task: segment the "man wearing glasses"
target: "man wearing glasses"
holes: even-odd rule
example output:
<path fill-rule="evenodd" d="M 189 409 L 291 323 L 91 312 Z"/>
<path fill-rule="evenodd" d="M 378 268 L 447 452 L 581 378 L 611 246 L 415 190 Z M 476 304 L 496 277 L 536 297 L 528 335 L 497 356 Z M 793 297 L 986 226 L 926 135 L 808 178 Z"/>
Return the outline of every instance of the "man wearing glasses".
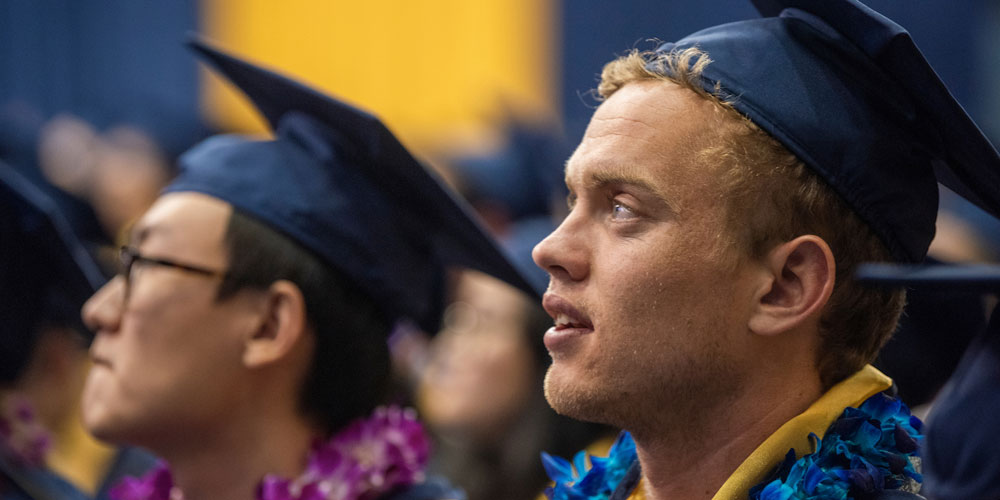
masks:
<path fill-rule="evenodd" d="M 273 141 L 224 136 L 209 139 L 180 158 L 181 173 L 132 229 L 128 246 L 121 250 L 122 272 L 87 302 L 82 317 L 97 332 L 91 351 L 95 366 L 84 391 L 84 419 L 89 429 L 101 438 L 145 446 L 166 459 L 170 467 L 130 486 L 131 491 L 198 499 L 292 498 L 319 492 L 339 498 L 387 498 L 406 493 L 408 498 L 455 498 L 459 494 L 437 483 L 423 483 L 428 444 L 406 411 L 379 410 L 362 422 L 380 400 L 389 372 L 386 338 L 396 320 L 408 320 L 433 332 L 441 310 L 444 265 L 474 266 L 529 292 L 530 288 L 466 212 L 373 117 L 298 84 L 195 42 L 194 48 L 248 94 L 276 131 Z"/>

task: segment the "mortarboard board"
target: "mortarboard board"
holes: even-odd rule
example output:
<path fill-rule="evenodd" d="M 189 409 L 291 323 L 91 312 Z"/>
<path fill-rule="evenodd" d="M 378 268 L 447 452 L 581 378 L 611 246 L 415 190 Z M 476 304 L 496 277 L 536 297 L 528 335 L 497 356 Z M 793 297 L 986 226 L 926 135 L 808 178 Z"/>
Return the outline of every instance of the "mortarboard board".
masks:
<path fill-rule="evenodd" d="M 220 136 L 208 139 L 182 156 L 179 162 L 180 173 L 164 192 L 197 191 L 218 198 L 286 235 L 344 273 L 380 306 L 390 320 L 409 319 L 430 332 L 436 331 L 443 305 L 444 273 L 447 266 L 464 266 L 490 274 L 532 295 L 538 295 L 476 221 L 471 210 L 426 170 L 376 117 L 277 74 L 224 53 L 200 40 L 191 40 L 191 47 L 250 98 L 274 131 L 274 140 L 255 140 L 237 136 Z"/>
<path fill-rule="evenodd" d="M 93 294 L 103 281 L 99 268 L 73 232 L 54 201 L 10 166 L 0 163 L 0 381 L 10 381 L 17 378 L 31 354 L 41 321 L 50 321 L 86 332 L 78 315 L 83 303 Z"/>
<path fill-rule="evenodd" d="M 895 261 L 921 262 L 934 235 L 938 181 L 995 216 L 1000 216 L 1000 156 L 937 76 L 903 28 L 855 0 L 753 0 L 761 14 L 768 17 L 726 24 L 702 30 L 674 43 L 665 43 L 656 50 L 666 52 L 698 46 L 714 61 L 706 66 L 700 84 L 711 93 L 718 86 L 723 94 L 732 98 L 733 107 L 783 144 L 830 185 L 871 227 L 888 247 Z M 652 62 L 650 70 L 668 71 Z"/>

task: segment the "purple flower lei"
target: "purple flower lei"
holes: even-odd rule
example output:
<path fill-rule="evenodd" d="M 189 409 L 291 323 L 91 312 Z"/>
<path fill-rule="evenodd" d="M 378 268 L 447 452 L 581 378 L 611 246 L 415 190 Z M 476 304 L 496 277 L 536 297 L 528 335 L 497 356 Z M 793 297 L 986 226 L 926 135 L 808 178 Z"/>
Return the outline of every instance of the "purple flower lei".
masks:
<path fill-rule="evenodd" d="M 37 421 L 34 409 L 27 399 L 13 394 L 8 394 L 0 399 L 0 453 L 14 462 L 25 466 L 36 467 L 44 465 L 46 452 L 50 449 L 51 441 L 49 434 L 43 425 Z"/>
<path fill-rule="evenodd" d="M 297 478 L 290 480 L 271 475 L 265 476 L 259 486 L 256 500 L 372 500 L 399 487 L 419 483 L 425 479 L 424 470 L 429 459 L 430 442 L 413 409 L 394 407 L 379 407 L 369 418 L 356 420 L 327 441 L 317 441 L 313 446 L 305 472 Z M 112 500 L 179 500 L 184 497 L 175 486 L 169 469 L 164 461 L 140 479 L 128 478 L 115 486 L 110 495 Z"/>

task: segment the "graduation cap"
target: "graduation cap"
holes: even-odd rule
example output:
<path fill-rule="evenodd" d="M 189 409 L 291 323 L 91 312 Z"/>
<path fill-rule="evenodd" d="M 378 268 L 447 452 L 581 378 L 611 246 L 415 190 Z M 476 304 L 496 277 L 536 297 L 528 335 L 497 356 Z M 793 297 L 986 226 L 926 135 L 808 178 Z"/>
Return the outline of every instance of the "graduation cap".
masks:
<path fill-rule="evenodd" d="M 10 166 L 0 162 L 0 382 L 13 381 L 19 376 L 33 351 L 39 328 L 44 322 L 73 327 L 87 333 L 80 319 L 80 308 L 102 283 L 104 279 L 97 265 L 75 235 L 54 201 Z"/>
<path fill-rule="evenodd" d="M 506 128 L 506 141 L 503 147 L 487 154 L 468 155 L 455 158 L 452 163 L 468 196 L 474 203 L 479 200 L 501 205 L 513 220 L 550 215 L 552 198 L 565 196 L 563 164 L 572 153 L 572 148 L 557 131 L 543 126 L 530 124 L 511 118 Z"/>
<path fill-rule="evenodd" d="M 542 290 L 546 288 L 549 282 L 549 276 L 547 272 L 536 264 L 532 257 L 532 252 L 535 246 L 556 229 L 557 225 L 550 215 L 539 215 L 538 216 L 522 218 L 514 223 L 507 234 L 502 238 L 501 243 L 511 257 L 514 264 L 529 281 L 538 289 Z"/>
<path fill-rule="evenodd" d="M 953 375 L 936 400 L 929 416 L 925 441 L 922 452 L 926 493 L 932 498 L 943 500 L 955 500 L 975 498 L 1000 498 L 1000 456 L 997 452 L 995 439 L 1000 430 L 1000 389 L 1000 308 L 996 308 L 986 332 L 973 341 Z"/>
<path fill-rule="evenodd" d="M 700 84 L 711 93 L 717 87 L 731 99 L 735 108 L 784 145 L 829 184 L 885 242 L 895 261 L 921 262 L 935 231 L 938 181 L 997 218 L 1000 214 L 1000 156 L 944 85 L 903 28 L 855 0 L 753 0 L 764 18 L 726 24 L 702 30 L 674 43 L 663 44 L 656 51 L 667 52 L 698 46 L 714 61 L 705 67 Z M 665 72 L 654 60 L 648 69 Z"/>
<path fill-rule="evenodd" d="M 374 300 L 390 320 L 412 320 L 427 331 L 436 331 L 443 304 L 445 267 L 454 266 L 469 267 L 497 277 L 530 294 L 538 294 L 520 274 L 475 219 L 470 209 L 418 162 L 376 117 L 282 76 L 231 56 L 194 38 L 188 42 L 195 52 L 245 93 L 268 122 L 274 134 L 274 140 L 257 140 L 239 136 L 219 136 L 208 139 L 179 158 L 179 175 L 164 192 L 195 191 L 216 197 L 289 237 L 342 272 Z"/>
<path fill-rule="evenodd" d="M 925 492 L 934 499 L 953 500 L 972 498 L 1000 498 L 1000 454 L 996 452 L 995 437 L 1000 431 L 1000 389 L 1000 306 L 995 306 L 987 328 L 972 341 L 952 375 L 935 400 L 927 424 L 926 436 L 922 452 Z M 857 276 L 859 281 L 885 286 L 914 286 L 918 288 L 979 293 L 1000 293 L 1000 265 L 977 264 L 973 265 L 922 266 L 883 264 L 866 264 L 858 267 Z M 949 336 L 952 332 L 944 329 L 938 335 Z"/>

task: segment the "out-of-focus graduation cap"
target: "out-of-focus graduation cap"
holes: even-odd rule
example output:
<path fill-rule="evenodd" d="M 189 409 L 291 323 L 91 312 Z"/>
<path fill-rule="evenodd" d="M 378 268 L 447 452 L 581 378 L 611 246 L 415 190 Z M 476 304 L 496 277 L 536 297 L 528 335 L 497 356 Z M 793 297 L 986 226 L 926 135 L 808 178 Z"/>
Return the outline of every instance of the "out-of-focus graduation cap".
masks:
<path fill-rule="evenodd" d="M 699 31 L 675 43 L 666 43 L 656 50 L 666 52 L 698 46 L 714 61 L 706 66 L 700 84 L 711 93 L 717 87 L 732 100 L 734 107 L 779 141 L 829 183 L 887 245 L 896 261 L 921 262 L 934 235 L 937 204 L 937 180 L 994 216 L 1000 216 L 1000 156 L 946 88 L 903 28 L 855 0 L 752 0 L 764 18 L 726 24 Z M 661 72 L 669 71 L 653 62 L 649 69 Z"/>
<path fill-rule="evenodd" d="M 206 140 L 181 157 L 179 175 L 164 192 L 197 191 L 216 197 L 288 236 L 342 272 L 375 300 L 390 320 L 407 319 L 434 333 L 443 307 L 444 273 L 447 266 L 464 266 L 490 274 L 530 294 L 538 295 L 474 218 L 472 212 L 419 163 L 376 117 L 296 82 L 225 53 L 196 38 L 188 43 L 203 58 L 246 94 L 270 124 L 275 136 L 273 140 L 257 140 L 236 136 L 219 136 Z"/>
<path fill-rule="evenodd" d="M 550 215 L 540 215 L 521 219 L 515 222 L 501 241 L 502 245 L 506 248 L 514 264 L 536 289 L 544 290 L 549 282 L 549 275 L 545 270 L 535 264 L 532 257 L 532 252 L 535 246 L 556 229 L 557 225 Z"/>
<path fill-rule="evenodd" d="M 32 351 L 39 328 L 43 321 L 75 327 L 82 332 L 86 332 L 80 319 L 80 309 L 88 297 L 93 294 L 103 281 L 99 268 L 76 237 L 55 203 L 37 187 L 8 165 L 0 163 L 0 381 L 12 381 L 20 374 Z"/>
<path fill-rule="evenodd" d="M 978 293 L 1000 292 L 1000 265 L 992 264 L 908 265 L 883 263 L 867 263 L 858 266 L 855 276 L 858 281 L 877 285 L 895 287 L 920 286 Z"/>
<path fill-rule="evenodd" d="M 52 184 L 41 169 L 39 154 L 40 141 L 47 122 L 39 109 L 27 102 L 14 102 L 0 103 L 0 160 L 7 163 L 57 205 L 57 208 L 89 252 L 96 253 L 96 247 L 111 243 L 111 238 L 105 233 L 91 204 L 84 200 Z"/>
<path fill-rule="evenodd" d="M 476 205 L 477 201 L 501 205 L 512 220 L 549 215 L 554 197 L 564 199 L 563 165 L 572 152 L 572 148 L 554 128 L 524 122 L 512 118 L 506 128 L 506 142 L 502 148 L 487 154 L 469 155 L 455 158 L 452 163 L 462 183 L 465 194 Z"/>
<path fill-rule="evenodd" d="M 973 498 L 1000 498 L 1000 457 L 994 440 L 1000 431 L 1000 346 L 1000 305 L 993 310 L 989 325 L 970 345 L 955 371 L 936 399 L 928 419 L 926 440 L 922 452 L 926 492 L 931 499 L 954 500 Z M 1000 292 L 1000 265 L 979 265 L 920 266 L 883 264 L 865 264 L 856 271 L 859 281 L 885 286 L 912 286 L 945 290 L 956 290 L 981 293 Z M 940 335 L 949 335 L 949 331 L 940 331 Z"/>
<path fill-rule="evenodd" d="M 995 442 L 1000 429 L 1000 358 L 1000 306 L 994 310 L 988 330 L 971 344 L 955 372 L 936 400 L 928 418 L 926 441 L 922 452 L 925 480 L 925 490 L 929 497 L 941 500 L 961 500 L 975 498 L 1000 498 L 1000 457 Z"/>

